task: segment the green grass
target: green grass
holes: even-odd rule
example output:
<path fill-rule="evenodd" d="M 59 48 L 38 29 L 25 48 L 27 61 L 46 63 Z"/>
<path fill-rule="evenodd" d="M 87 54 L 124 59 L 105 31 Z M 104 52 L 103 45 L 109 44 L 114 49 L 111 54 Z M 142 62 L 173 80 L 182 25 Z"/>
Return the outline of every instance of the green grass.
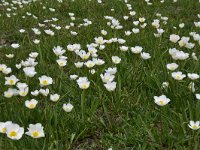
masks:
<path fill-rule="evenodd" d="M 0 73 L 0 122 L 9 120 L 22 126 L 27 130 L 29 124 L 41 123 L 44 127 L 45 134 L 45 138 L 35 139 L 25 135 L 20 140 L 14 141 L 9 139 L 3 134 L 0 135 L 0 149 L 5 150 L 15 149 L 20 150 L 26 150 L 30 149 L 37 150 L 42 149 L 47 150 L 80 149 L 107 149 L 111 147 L 115 150 L 144 149 L 170 149 L 184 150 L 200 149 L 199 140 L 199 130 L 195 131 L 191 130 L 187 125 L 190 120 L 200 120 L 200 102 L 196 99 L 194 94 L 187 89 L 190 82 L 188 78 L 180 82 L 176 81 L 167 73 L 166 64 L 174 62 L 180 65 L 179 69 L 185 73 L 192 72 L 200 74 L 199 61 L 194 61 L 191 58 L 183 61 L 173 61 L 167 50 L 174 47 L 189 53 L 195 52 L 198 57 L 200 46 L 191 37 L 191 41 L 197 45 L 191 50 L 178 47 L 178 44 L 174 44 L 169 41 L 170 34 L 177 34 L 180 36 L 189 36 L 189 33 L 193 31 L 200 33 L 200 29 L 195 27 L 193 22 L 198 21 L 197 14 L 199 13 L 200 3 L 196 0 L 180 0 L 176 3 L 172 3 L 172 0 L 167 0 L 162 4 L 158 1 L 153 2 L 153 6 L 148 6 L 144 0 L 131 0 L 129 2 L 137 13 L 134 17 L 126 21 L 122 18 L 130 13 L 129 12 L 123 0 L 110 0 L 106 1 L 102 4 L 98 4 L 95 0 L 74 0 L 76 1 L 66 0 L 60 4 L 55 0 L 40 0 L 18 9 L 17 15 L 9 18 L 5 15 L 7 6 L 0 6 L 0 41 L 4 40 L 6 45 L 0 48 L 0 64 L 2 63 L 13 69 L 12 74 L 16 75 L 21 81 L 28 83 L 31 91 L 40 88 L 38 77 L 45 75 L 52 77 L 55 83 L 48 87 L 51 93 L 57 93 L 61 95 L 60 101 L 54 103 L 49 101 L 49 97 L 37 96 L 39 97 L 32 97 L 30 93 L 25 97 L 16 96 L 8 99 L 3 96 L 3 92 L 9 88 L 3 84 L 5 83 L 4 74 Z M 94 42 L 94 37 L 103 36 L 99 33 L 103 28 L 109 33 L 105 36 L 105 40 L 115 37 L 126 39 L 125 45 L 131 47 L 138 45 L 143 47 L 144 51 L 151 54 L 152 58 L 148 60 L 144 60 L 130 51 L 122 53 L 119 49 L 120 45 L 115 43 L 106 45 L 105 51 L 98 51 L 99 57 L 105 61 L 105 64 L 101 66 L 95 66 L 96 73 L 93 75 L 89 74 L 87 68 L 77 69 L 73 63 L 82 60 L 73 53 L 68 51 L 64 54 L 68 57 L 68 64 L 62 70 L 56 62 L 57 58 L 52 50 L 54 46 L 61 46 L 66 49 L 68 44 L 81 43 L 82 49 L 86 50 L 86 44 Z M 109 67 L 114 67 L 111 57 L 115 55 L 119 56 L 122 60 L 120 64 L 116 65 L 118 70 L 115 79 L 117 83 L 117 89 L 113 92 L 108 92 L 105 88 L 100 78 L 100 74 Z M 28 53 L 35 51 L 40 54 L 37 58 L 38 64 L 36 68 L 37 73 L 35 77 L 30 79 L 26 78 L 22 70 L 16 69 L 15 65 L 28 58 Z M 82 91 L 75 82 L 68 77 L 72 74 L 76 74 L 80 76 L 87 76 L 92 85 L 85 92 L 85 120 L 82 120 L 81 103 L 81 97 Z M 168 23 L 160 26 L 166 31 L 160 38 L 155 38 L 153 34 L 157 30 L 151 26 L 152 21 L 157 18 L 155 13 L 159 13 L 169 18 Z M 83 22 L 84 17 L 92 21 L 92 26 L 78 28 L 77 26 L 69 28 L 78 32 L 78 36 L 71 36 L 70 31 L 63 28 L 71 22 L 68 15 L 69 11 L 75 13 L 76 20 L 74 22 L 76 25 Z M 129 36 L 124 36 L 124 31 L 133 29 L 132 22 L 140 17 L 145 17 L 148 25 L 137 34 L 133 34 Z M 124 27 L 122 30 L 113 30 L 105 24 L 108 22 L 103 17 L 107 16 L 112 16 L 119 20 Z M 172 100 L 169 104 L 161 108 L 154 103 L 153 96 L 164 94 Z M 52 23 L 62 26 L 62 30 L 54 30 L 48 22 L 46 27 L 38 27 L 38 23 L 42 23 L 45 19 L 50 19 L 54 16 L 60 20 Z M 31 110 L 25 107 L 24 101 L 33 98 L 38 99 L 39 103 L 35 109 Z M 63 103 L 67 103 L 69 99 L 74 106 L 73 112 L 67 113 L 62 109 Z M 42 29 L 53 29 L 55 32 L 55 36 L 47 36 Z M 168 90 L 164 90 L 160 87 L 164 81 L 168 81 L 170 85 Z M 34 35 L 31 29 L 34 27 L 39 28 L 42 33 L 41 35 Z M 15 42 L 20 43 L 20 49 L 12 49 L 9 45 Z M 200 92 L 199 85 L 199 80 L 195 81 L 196 93 Z M 15 54 L 14 59 L 9 59 L 4 55 L 11 53 Z M 26 12 L 30 12 L 39 18 L 37 20 L 30 16 L 26 15 Z M 35 38 L 40 39 L 40 44 L 37 45 L 32 42 Z M 182 29 L 178 27 L 179 23 L 185 23 L 185 27 Z M 27 30 L 22 34 L 18 32 L 20 28 Z M 51 12 L 47 8 L 56 8 L 56 12 Z M 41 9 L 45 5 L 47 9 Z M 162 115 L 162 123 L 159 116 Z M 162 134 L 162 147 L 161 144 L 161 136 Z M 109 11 L 113 8 L 115 11 Z M 177 27 L 176 31 L 173 26 Z M 23 20 L 22 16 L 26 16 Z"/>

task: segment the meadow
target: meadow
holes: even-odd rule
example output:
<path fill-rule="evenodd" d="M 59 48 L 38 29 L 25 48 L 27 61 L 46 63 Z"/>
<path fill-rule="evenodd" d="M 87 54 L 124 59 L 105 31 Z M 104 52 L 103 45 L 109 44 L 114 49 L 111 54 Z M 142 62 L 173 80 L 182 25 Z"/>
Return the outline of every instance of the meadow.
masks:
<path fill-rule="evenodd" d="M 0 150 L 137 150 L 200 150 L 200 81 L 199 77 L 200 71 L 200 0 L 194 0 L 26 0 L 0 0 L 0 7 L 0 142 Z"/>

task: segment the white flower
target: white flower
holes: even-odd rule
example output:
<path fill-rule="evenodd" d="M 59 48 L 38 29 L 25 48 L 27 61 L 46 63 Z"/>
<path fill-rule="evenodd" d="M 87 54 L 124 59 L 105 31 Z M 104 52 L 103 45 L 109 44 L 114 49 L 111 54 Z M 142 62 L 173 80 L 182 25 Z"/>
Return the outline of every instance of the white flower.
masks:
<path fill-rule="evenodd" d="M 174 43 L 177 43 L 180 38 L 181 37 L 175 34 L 171 34 L 170 37 L 170 41 Z"/>
<path fill-rule="evenodd" d="M 76 36 L 78 33 L 74 31 L 70 31 L 70 34 Z"/>
<path fill-rule="evenodd" d="M 14 54 L 6 54 L 6 57 L 11 59 L 12 58 L 14 57 Z"/>
<path fill-rule="evenodd" d="M 188 87 L 193 93 L 196 91 L 194 82 L 191 82 Z"/>
<path fill-rule="evenodd" d="M 114 91 L 116 88 L 116 84 L 118 83 L 114 82 L 109 82 L 105 84 L 104 85 L 108 91 Z"/>
<path fill-rule="evenodd" d="M 140 32 L 141 31 L 137 28 L 133 28 L 132 31 L 132 32 L 136 34 Z"/>
<path fill-rule="evenodd" d="M 185 74 L 181 74 L 183 73 L 179 71 L 178 72 L 174 72 L 172 73 L 172 77 L 176 80 L 183 80 L 184 77 L 185 79 L 186 75 Z"/>
<path fill-rule="evenodd" d="M 6 69 L 8 67 L 4 64 L 0 64 L 0 71 L 2 71 Z"/>
<path fill-rule="evenodd" d="M 178 25 L 180 26 L 178 27 L 182 28 L 186 25 L 183 23 L 182 23 Z"/>
<path fill-rule="evenodd" d="M 36 44 L 39 44 L 40 42 L 40 40 L 36 39 L 35 39 L 32 41 Z"/>
<path fill-rule="evenodd" d="M 124 51 L 128 51 L 128 47 L 126 46 L 122 46 L 121 45 L 120 50 L 126 52 Z"/>
<path fill-rule="evenodd" d="M 162 84 L 162 88 L 165 89 L 167 89 L 169 85 L 169 82 L 163 82 Z"/>
<path fill-rule="evenodd" d="M 15 75 L 11 75 L 10 77 L 5 77 L 6 81 L 5 80 L 5 85 L 14 85 L 19 81 L 18 77 L 17 79 Z"/>
<path fill-rule="evenodd" d="M 6 133 L 7 137 L 13 140 L 18 140 L 23 136 L 24 132 L 24 128 L 19 126 L 18 124 L 13 123 L 6 126 Z"/>
<path fill-rule="evenodd" d="M 51 95 L 53 94 L 50 95 L 50 100 L 54 102 L 57 102 L 59 100 L 60 96 L 61 95 L 55 94 Z"/>
<path fill-rule="evenodd" d="M 182 51 L 180 51 L 175 48 L 171 49 L 169 49 L 169 53 L 172 57 L 174 60 L 184 60 L 188 58 L 189 56 L 189 54 Z"/>
<path fill-rule="evenodd" d="M 39 123 L 35 124 L 34 126 L 34 124 L 30 124 L 28 128 L 28 132 L 24 133 L 27 135 L 32 137 L 33 138 L 38 138 L 45 137 L 44 130 L 43 131 L 43 126 Z"/>
<path fill-rule="evenodd" d="M 36 28 L 32 28 L 32 30 L 36 35 L 40 35 L 41 34 L 40 30 Z"/>
<path fill-rule="evenodd" d="M 71 112 L 73 108 L 73 105 L 69 103 L 67 104 L 63 104 L 63 110 L 66 112 Z"/>
<path fill-rule="evenodd" d="M 107 73 L 103 74 L 105 75 L 101 74 L 100 76 L 103 82 L 105 83 L 112 82 L 114 80 L 115 76 L 111 74 Z"/>
<path fill-rule="evenodd" d="M 90 54 L 90 52 L 86 53 L 84 50 L 82 50 L 78 52 L 78 54 L 83 60 L 87 60 L 89 58 Z"/>
<path fill-rule="evenodd" d="M 196 97 L 199 101 L 200 99 L 200 94 L 195 94 Z"/>
<path fill-rule="evenodd" d="M 25 102 L 25 106 L 30 109 L 34 109 L 36 106 L 38 102 L 37 100 L 33 99 L 29 100 L 26 100 Z"/>
<path fill-rule="evenodd" d="M 151 57 L 149 53 L 142 52 L 141 55 L 141 57 L 145 60 L 152 58 Z"/>
<path fill-rule="evenodd" d="M 172 71 L 173 71 L 178 68 L 178 64 L 174 63 L 170 63 L 172 64 L 167 64 L 167 69 L 171 70 Z"/>
<path fill-rule="evenodd" d="M 24 97 L 28 94 L 29 90 L 29 87 L 25 87 L 27 88 L 20 88 L 18 94 L 19 92 L 19 95 Z"/>
<path fill-rule="evenodd" d="M 191 129 L 196 130 L 200 128 L 200 122 L 199 121 L 193 122 L 195 121 L 190 121 L 190 123 L 188 125 Z"/>
<path fill-rule="evenodd" d="M 87 78 L 88 77 L 79 77 L 79 79 L 77 79 L 77 83 L 79 86 L 79 88 L 84 89 L 85 89 L 89 88 L 90 84 L 90 83 Z"/>
<path fill-rule="evenodd" d="M 185 47 L 188 43 L 190 39 L 189 37 L 182 37 L 180 41 L 179 42 L 179 46 L 181 47 Z"/>
<path fill-rule="evenodd" d="M 123 44 L 127 41 L 126 40 L 118 38 L 117 41 L 119 44 Z M 115 38 L 113 38 L 113 43 L 115 40 Z M 126 49 L 126 47 L 123 48 Z"/>
<path fill-rule="evenodd" d="M 17 43 L 13 43 L 12 45 L 11 43 L 11 47 L 16 49 L 20 47 L 21 46 Z"/>
<path fill-rule="evenodd" d="M 30 57 L 35 58 L 40 54 L 36 52 L 31 52 L 29 55 Z"/>
<path fill-rule="evenodd" d="M 51 36 L 54 36 L 54 32 L 53 31 L 49 29 L 50 30 L 44 30 L 45 33 Z"/>
<path fill-rule="evenodd" d="M 24 89 L 25 88 L 29 86 L 25 83 L 18 82 L 16 86 L 20 89 Z"/>
<path fill-rule="evenodd" d="M 133 21 L 133 23 L 136 27 L 137 26 L 139 25 L 139 21 Z"/>
<path fill-rule="evenodd" d="M 74 63 L 77 68 L 79 68 L 83 67 L 83 64 L 85 63 L 81 62 L 76 62 L 78 63 Z"/>
<path fill-rule="evenodd" d="M 95 66 L 95 62 L 90 60 L 89 60 L 83 64 L 89 68 L 91 68 Z"/>
<path fill-rule="evenodd" d="M 93 61 L 96 65 L 102 65 L 106 62 L 104 60 L 97 58 L 93 58 L 92 62 Z"/>
<path fill-rule="evenodd" d="M 195 73 L 189 73 L 187 74 L 188 78 L 190 78 L 191 80 L 195 80 L 199 78 L 199 75 Z"/>
<path fill-rule="evenodd" d="M 170 102 L 170 98 L 169 100 L 165 95 L 160 95 L 162 96 L 154 96 L 154 101 L 157 105 L 162 106 L 163 106 L 169 103 Z"/>
<path fill-rule="evenodd" d="M 36 96 L 40 95 L 39 94 L 39 91 L 37 90 L 34 91 L 33 92 L 32 90 L 31 95 Z"/>
<path fill-rule="evenodd" d="M 62 48 L 63 47 L 58 46 L 53 48 L 53 52 L 58 56 L 64 55 L 63 54 L 67 51 Z"/>
<path fill-rule="evenodd" d="M 39 78 L 40 84 L 41 86 L 45 86 L 49 85 L 53 83 L 53 79 L 50 77 L 44 75 L 40 77 Z"/>
<path fill-rule="evenodd" d="M 78 76 L 79 75 L 70 75 L 70 79 L 72 80 L 76 80 Z"/>
<path fill-rule="evenodd" d="M 106 34 L 107 36 L 107 31 L 103 30 L 101 30 L 101 34 L 105 36 Z"/>
<path fill-rule="evenodd" d="M 197 54 L 193 52 L 192 55 L 192 57 L 194 60 L 198 60 L 197 56 L 195 55 Z M 199 41 L 200 41 L 200 40 L 199 39 Z"/>
<path fill-rule="evenodd" d="M 106 71 L 105 69 L 106 73 L 112 74 L 112 75 L 116 74 L 117 70 L 117 68 L 115 67 L 113 68 L 108 68 Z"/>
<path fill-rule="evenodd" d="M 7 75 L 8 74 L 12 72 L 12 69 L 11 68 L 7 68 L 1 71 L 3 72 L 3 73 Z"/>
<path fill-rule="evenodd" d="M 57 62 L 59 66 L 63 67 L 66 66 L 67 62 L 67 60 L 65 59 L 61 59 L 61 58 L 55 61 Z"/>
<path fill-rule="evenodd" d="M 121 62 L 121 58 L 120 58 L 117 56 L 112 56 L 112 62 L 115 64 L 119 64 Z"/>
<path fill-rule="evenodd" d="M 0 133 L 6 133 L 6 126 L 10 125 L 11 123 L 12 125 L 12 121 L 7 121 L 5 122 L 0 122 Z"/>
<path fill-rule="evenodd" d="M 19 31 L 20 33 L 24 33 L 26 31 L 24 29 L 20 29 Z"/>
<path fill-rule="evenodd" d="M 141 23 L 145 22 L 146 19 L 144 17 L 140 17 L 142 18 L 139 18 L 139 22 L 143 22 Z"/>
<path fill-rule="evenodd" d="M 143 49 L 141 46 L 134 46 L 136 47 L 131 47 L 131 52 L 137 54 L 141 53 Z"/>
<path fill-rule="evenodd" d="M 48 87 L 47 89 L 40 89 L 39 92 L 41 94 L 44 96 L 48 96 L 49 92 L 49 91 Z"/>
<path fill-rule="evenodd" d="M 105 39 L 104 41 L 103 37 L 98 37 L 96 38 L 95 39 L 95 43 L 96 43 L 101 45 L 105 43 Z"/>
<path fill-rule="evenodd" d="M 35 67 L 27 67 L 23 68 L 23 70 L 26 76 L 30 77 L 34 77 L 34 75 L 38 72 L 35 72 Z"/>
<path fill-rule="evenodd" d="M 125 31 L 125 35 L 128 36 L 132 34 L 132 32 L 130 31 Z"/>
<path fill-rule="evenodd" d="M 9 98 L 11 98 L 14 94 L 15 96 L 15 90 L 11 88 L 8 89 L 8 90 L 4 92 L 4 97 Z"/>

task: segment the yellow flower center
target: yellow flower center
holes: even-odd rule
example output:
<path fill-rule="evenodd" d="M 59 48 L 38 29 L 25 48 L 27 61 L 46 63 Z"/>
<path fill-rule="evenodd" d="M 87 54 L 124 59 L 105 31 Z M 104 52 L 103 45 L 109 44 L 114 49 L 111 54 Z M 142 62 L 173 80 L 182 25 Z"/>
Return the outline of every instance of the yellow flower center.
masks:
<path fill-rule="evenodd" d="M 159 101 L 161 105 L 164 105 L 164 101 L 162 100 Z"/>
<path fill-rule="evenodd" d="M 6 93 L 5 96 L 7 97 L 11 97 L 11 94 L 10 93 Z"/>
<path fill-rule="evenodd" d="M 182 76 L 178 75 L 175 77 L 179 80 L 182 78 L 180 77 Z"/>
<path fill-rule="evenodd" d="M 82 88 L 85 89 L 88 87 L 87 84 L 83 84 Z"/>
<path fill-rule="evenodd" d="M 31 109 L 35 108 L 35 104 L 31 103 L 29 106 L 30 110 Z"/>
<path fill-rule="evenodd" d="M 10 85 L 14 85 L 14 80 L 11 80 L 9 81 Z"/>
<path fill-rule="evenodd" d="M 2 133 L 5 133 L 6 132 L 6 128 L 4 128 L 6 127 L 2 128 Z"/>
<path fill-rule="evenodd" d="M 47 80 L 43 80 L 42 83 L 43 85 L 47 85 L 48 83 L 48 81 Z"/>
<path fill-rule="evenodd" d="M 62 66 L 65 64 L 62 62 L 60 62 L 59 65 Z"/>
<path fill-rule="evenodd" d="M 9 134 L 10 137 L 14 137 L 17 136 L 17 132 L 15 131 L 11 131 Z"/>
<path fill-rule="evenodd" d="M 195 125 L 192 126 L 193 129 L 197 129 L 198 127 Z"/>
<path fill-rule="evenodd" d="M 39 136 L 39 132 L 37 131 L 36 131 L 32 133 L 32 136 L 35 138 Z"/>
<path fill-rule="evenodd" d="M 88 59 L 88 57 L 89 56 L 85 55 L 84 54 L 83 59 L 87 60 L 85 59 Z"/>
<path fill-rule="evenodd" d="M 26 96 L 27 94 L 27 92 L 21 92 L 20 95 L 22 96 Z"/>

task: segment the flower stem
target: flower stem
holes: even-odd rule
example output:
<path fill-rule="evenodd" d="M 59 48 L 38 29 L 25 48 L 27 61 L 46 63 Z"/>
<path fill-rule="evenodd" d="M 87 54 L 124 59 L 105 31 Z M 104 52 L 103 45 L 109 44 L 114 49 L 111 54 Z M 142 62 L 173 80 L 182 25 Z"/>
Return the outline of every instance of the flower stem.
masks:
<path fill-rule="evenodd" d="M 83 90 L 81 96 L 81 105 L 82 117 L 82 121 L 86 120 L 85 119 L 85 90 Z"/>
<path fill-rule="evenodd" d="M 163 128 L 162 115 L 162 108 L 160 108 L 160 140 L 161 146 L 161 150 L 164 150 L 163 145 Z"/>

